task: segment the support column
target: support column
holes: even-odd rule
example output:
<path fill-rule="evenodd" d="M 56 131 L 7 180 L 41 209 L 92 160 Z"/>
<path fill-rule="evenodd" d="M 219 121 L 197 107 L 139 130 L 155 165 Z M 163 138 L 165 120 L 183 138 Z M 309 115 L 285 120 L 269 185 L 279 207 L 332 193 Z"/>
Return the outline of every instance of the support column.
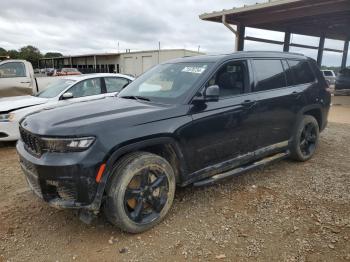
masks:
<path fill-rule="evenodd" d="M 284 44 L 283 48 L 283 52 L 288 52 L 290 51 L 290 47 L 291 33 L 288 31 L 285 32 Z"/>
<path fill-rule="evenodd" d="M 237 25 L 236 43 L 236 51 L 244 51 L 245 32 L 245 26 L 243 25 Z"/>
<path fill-rule="evenodd" d="M 317 58 L 317 63 L 319 66 L 320 67 L 322 66 L 322 62 L 324 49 L 325 40 L 325 36 L 321 36 L 320 39 Z"/>
<path fill-rule="evenodd" d="M 342 69 L 346 68 L 347 62 L 348 53 L 349 47 L 349 39 L 347 39 L 344 44 L 344 49 L 343 54 L 341 67 Z"/>

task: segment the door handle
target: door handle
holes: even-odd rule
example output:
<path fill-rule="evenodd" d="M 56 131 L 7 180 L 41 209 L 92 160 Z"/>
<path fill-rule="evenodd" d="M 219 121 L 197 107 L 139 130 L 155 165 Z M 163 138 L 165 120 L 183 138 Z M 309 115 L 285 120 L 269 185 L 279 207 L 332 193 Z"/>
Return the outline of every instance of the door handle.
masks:
<path fill-rule="evenodd" d="M 19 82 L 23 84 L 28 84 L 32 82 L 28 81 L 22 81 L 24 82 Z"/>

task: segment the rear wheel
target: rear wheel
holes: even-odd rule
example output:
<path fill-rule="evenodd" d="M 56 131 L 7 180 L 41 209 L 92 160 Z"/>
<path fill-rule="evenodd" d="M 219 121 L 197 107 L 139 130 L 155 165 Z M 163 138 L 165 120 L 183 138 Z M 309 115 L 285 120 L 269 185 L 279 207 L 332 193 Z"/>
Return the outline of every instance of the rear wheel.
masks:
<path fill-rule="evenodd" d="M 318 145 L 319 139 L 319 126 L 317 121 L 314 117 L 309 115 L 305 115 L 300 122 L 294 136 L 291 148 L 291 157 L 298 161 L 306 161 L 312 158 Z"/>
<path fill-rule="evenodd" d="M 174 172 L 170 164 L 162 157 L 150 153 L 142 152 L 129 154 L 120 160 L 115 167 L 112 175 L 112 179 L 107 188 L 107 198 L 104 209 L 107 219 L 113 224 L 119 227 L 124 231 L 132 233 L 137 233 L 145 231 L 157 224 L 166 216 L 173 202 L 175 191 L 175 179 Z"/>

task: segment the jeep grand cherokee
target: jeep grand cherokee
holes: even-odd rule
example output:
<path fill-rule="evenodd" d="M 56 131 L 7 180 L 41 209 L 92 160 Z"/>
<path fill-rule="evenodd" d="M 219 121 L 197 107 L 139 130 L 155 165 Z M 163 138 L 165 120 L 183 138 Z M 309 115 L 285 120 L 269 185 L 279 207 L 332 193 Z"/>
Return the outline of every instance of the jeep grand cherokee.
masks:
<path fill-rule="evenodd" d="M 314 60 L 298 54 L 269 52 L 240 52 L 229 55 L 205 56 L 178 59 L 158 65 L 138 78 L 116 97 L 98 100 L 40 112 L 25 118 L 20 125 L 21 138 L 17 145 L 21 165 L 31 188 L 40 197 L 55 207 L 79 209 L 82 220 L 88 221 L 102 209 L 109 221 L 127 232 L 135 233 L 145 231 L 161 221 L 169 211 L 173 201 L 176 186 L 204 186 L 287 157 L 300 161 L 306 161 L 313 156 L 319 141 L 319 134 L 326 126 L 330 100 L 328 86 Z"/>

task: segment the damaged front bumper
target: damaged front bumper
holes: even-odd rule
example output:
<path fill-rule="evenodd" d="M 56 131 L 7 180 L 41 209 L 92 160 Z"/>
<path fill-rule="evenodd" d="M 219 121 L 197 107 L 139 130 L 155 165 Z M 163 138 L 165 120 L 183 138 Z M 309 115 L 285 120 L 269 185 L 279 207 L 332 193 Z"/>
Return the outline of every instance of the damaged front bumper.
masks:
<path fill-rule="evenodd" d="M 43 154 L 40 158 L 29 153 L 24 147 L 23 141 L 19 140 L 17 144 L 17 149 L 20 159 L 20 164 L 30 187 L 36 195 L 55 208 L 64 209 L 79 209 L 89 211 L 96 213 L 99 211 L 103 193 L 97 193 L 104 190 L 98 188 L 102 186 L 96 182 L 95 179 L 100 163 L 99 161 L 93 161 L 92 156 L 89 152 L 71 153 L 62 154 L 58 153 Z"/>

